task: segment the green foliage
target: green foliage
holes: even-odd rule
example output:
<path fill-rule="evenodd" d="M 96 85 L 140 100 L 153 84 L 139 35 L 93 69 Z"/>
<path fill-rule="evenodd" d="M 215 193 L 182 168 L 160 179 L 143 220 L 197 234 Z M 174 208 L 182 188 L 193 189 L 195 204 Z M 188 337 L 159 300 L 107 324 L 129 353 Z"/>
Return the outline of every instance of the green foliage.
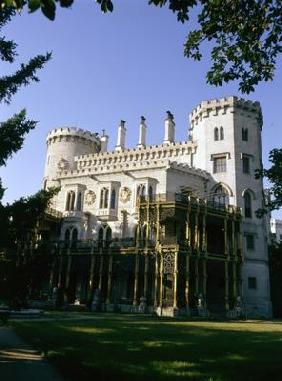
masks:
<path fill-rule="evenodd" d="M 26 134 L 36 126 L 36 122 L 26 118 L 26 111 L 22 110 L 7 120 L 0 123 L 0 166 L 5 165 L 8 158 L 10 157 L 21 148 Z M 29 62 L 25 64 L 21 64 L 19 69 L 13 74 L 0 77 L 0 103 L 5 103 L 9 104 L 13 95 L 15 95 L 20 88 L 29 84 L 34 81 L 37 82 L 38 78 L 36 75 L 37 70 L 41 69 L 47 61 L 51 59 L 51 54 L 48 53 L 44 55 L 39 55 L 29 60 Z M 16 50 L 17 45 L 14 41 L 8 40 L 4 36 L 0 36 L 0 59 L 5 62 L 9 63 L 13 63 L 17 55 Z M 11 19 L 15 14 L 15 10 L 10 7 L 4 7 L 0 13 L 0 33 L 3 33 L 2 29 Z M 4 190 L 0 180 L 0 202 L 4 194 Z M 17 2 L 9 2 L 14 6 Z"/>
<path fill-rule="evenodd" d="M 266 212 L 278 209 L 282 207 L 282 149 L 272 149 L 269 154 L 269 160 L 272 165 L 269 169 L 256 170 L 256 178 L 264 177 L 268 179 L 268 180 L 272 185 L 268 192 L 269 199 L 267 202 L 267 207 L 259 209 L 256 213 L 258 217 L 262 217 Z"/>
<path fill-rule="evenodd" d="M 212 65 L 206 76 L 207 82 L 216 86 L 221 86 L 223 82 L 227 82 L 235 80 L 239 80 L 239 89 L 244 93 L 248 93 L 254 90 L 255 85 L 262 81 L 268 81 L 273 79 L 278 56 L 282 51 L 282 2 L 277 0 L 208 0 L 148 0 L 149 4 L 160 7 L 168 6 L 170 10 L 176 14 L 177 20 L 183 23 L 189 21 L 189 14 L 192 8 L 197 6 L 198 16 L 198 28 L 190 31 L 184 46 L 184 55 L 195 60 L 200 60 L 202 56 L 201 48 L 206 51 L 206 42 L 212 43 L 211 54 Z M 56 14 L 56 6 L 69 7 L 73 4 L 73 0 L 0 0 L 0 6 L 12 6 L 19 10 L 26 5 L 31 13 L 40 8 L 44 15 L 53 21 Z M 114 8 L 113 0 L 93 0 L 98 3 L 103 13 L 112 12 Z"/>
<path fill-rule="evenodd" d="M 13 248 L 20 243 L 31 241 L 33 233 L 41 218 L 43 218 L 44 212 L 49 205 L 53 196 L 58 193 L 58 188 L 50 188 L 47 190 L 41 190 L 34 195 L 27 197 L 23 197 L 11 204 L 4 206 L 0 204 L 0 225 L 3 229 L 0 229 L 0 249 L 7 248 Z"/>

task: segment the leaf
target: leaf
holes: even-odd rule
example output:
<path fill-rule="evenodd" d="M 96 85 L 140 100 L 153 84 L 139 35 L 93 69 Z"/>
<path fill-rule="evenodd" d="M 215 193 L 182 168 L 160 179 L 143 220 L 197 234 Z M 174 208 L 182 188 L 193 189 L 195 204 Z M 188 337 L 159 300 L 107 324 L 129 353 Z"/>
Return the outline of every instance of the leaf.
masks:
<path fill-rule="evenodd" d="M 74 0 L 60 0 L 60 3 L 61 7 L 65 7 L 66 8 L 70 7 L 73 3 Z"/>
<path fill-rule="evenodd" d="M 41 0 L 42 3 L 41 8 L 43 14 L 52 21 L 55 19 L 56 7 L 55 2 L 52 0 Z"/>
<path fill-rule="evenodd" d="M 40 8 L 41 4 L 41 0 L 29 0 L 28 3 L 29 10 L 31 13 L 35 11 L 39 8 Z"/>

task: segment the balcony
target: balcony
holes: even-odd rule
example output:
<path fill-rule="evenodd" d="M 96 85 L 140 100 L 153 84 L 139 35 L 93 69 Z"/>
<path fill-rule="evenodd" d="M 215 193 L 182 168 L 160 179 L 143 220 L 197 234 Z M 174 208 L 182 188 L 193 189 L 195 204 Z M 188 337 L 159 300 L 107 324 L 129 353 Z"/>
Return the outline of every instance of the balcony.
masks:
<path fill-rule="evenodd" d="M 117 209 L 112 209 L 108 208 L 106 209 L 102 209 L 98 210 L 97 214 L 97 218 L 101 221 L 116 221 L 118 218 L 117 213 Z"/>

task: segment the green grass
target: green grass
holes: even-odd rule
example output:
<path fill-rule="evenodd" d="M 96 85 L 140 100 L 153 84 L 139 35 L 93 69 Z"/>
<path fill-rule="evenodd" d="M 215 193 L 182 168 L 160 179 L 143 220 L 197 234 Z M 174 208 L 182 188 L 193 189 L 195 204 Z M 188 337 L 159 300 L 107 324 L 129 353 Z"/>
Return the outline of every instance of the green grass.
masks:
<path fill-rule="evenodd" d="M 156 381 L 183 380 L 207 380 L 211 381 L 232 380 L 272 380 L 282 380 L 282 324 L 267 322 L 206 322 L 165 319 L 127 315 L 105 315 L 96 315 L 90 320 L 63 320 L 35 322 L 15 322 L 14 326 L 18 333 L 43 351 L 47 357 L 56 364 L 67 377 L 77 381 L 91 380 L 96 381 L 103 381 L 152 380 Z"/>

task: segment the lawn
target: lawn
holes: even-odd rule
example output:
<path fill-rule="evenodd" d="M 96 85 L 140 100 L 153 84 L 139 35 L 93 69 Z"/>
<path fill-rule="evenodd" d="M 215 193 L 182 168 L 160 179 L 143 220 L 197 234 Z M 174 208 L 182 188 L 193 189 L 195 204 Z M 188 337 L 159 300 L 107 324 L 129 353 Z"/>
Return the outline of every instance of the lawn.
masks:
<path fill-rule="evenodd" d="M 87 320 L 80 320 L 28 321 L 14 322 L 13 325 L 18 333 L 43 351 L 48 358 L 59 367 L 62 372 L 70 379 L 78 381 L 90 380 L 95 381 L 105 381 L 152 380 L 156 381 L 185 380 L 207 380 L 211 381 L 230 380 L 272 380 L 282 380 L 282 323 L 274 322 L 208 322 L 162 319 L 129 315 L 118 315 L 98 314 Z"/>

